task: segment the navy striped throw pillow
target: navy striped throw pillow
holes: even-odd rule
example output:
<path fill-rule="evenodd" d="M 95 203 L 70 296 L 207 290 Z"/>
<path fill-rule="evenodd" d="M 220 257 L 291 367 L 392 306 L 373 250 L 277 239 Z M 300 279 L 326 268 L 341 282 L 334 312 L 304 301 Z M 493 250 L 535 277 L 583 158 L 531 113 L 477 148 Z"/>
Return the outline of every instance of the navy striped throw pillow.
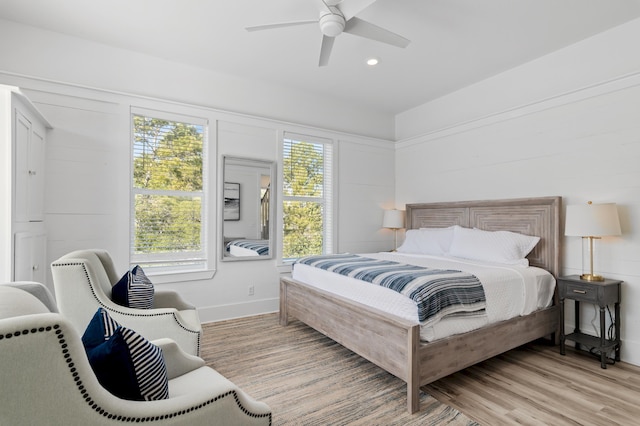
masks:
<path fill-rule="evenodd" d="M 108 340 L 113 335 L 115 330 L 121 325 L 111 318 L 106 310 L 102 308 L 99 308 L 94 315 L 86 329 L 82 337 L 82 341 L 86 351 L 94 348 Z"/>
<path fill-rule="evenodd" d="M 146 401 L 168 399 L 168 380 L 166 367 L 161 349 L 134 331 L 124 327 L 120 327 L 119 330 L 129 350 L 139 391 L 142 399 Z"/>
<path fill-rule="evenodd" d="M 112 288 L 112 298 L 114 302 L 127 307 L 143 309 L 153 309 L 154 287 L 152 283 L 138 264 L 133 269 L 127 272 Z"/>
<path fill-rule="evenodd" d="M 111 319 L 106 311 L 100 308 L 90 323 L 83 336 L 83 340 L 90 364 L 100 384 L 111 393 L 119 398 L 131 400 L 159 400 L 168 398 L 168 379 L 166 367 L 161 349 L 144 338 L 133 330 L 121 326 Z"/>

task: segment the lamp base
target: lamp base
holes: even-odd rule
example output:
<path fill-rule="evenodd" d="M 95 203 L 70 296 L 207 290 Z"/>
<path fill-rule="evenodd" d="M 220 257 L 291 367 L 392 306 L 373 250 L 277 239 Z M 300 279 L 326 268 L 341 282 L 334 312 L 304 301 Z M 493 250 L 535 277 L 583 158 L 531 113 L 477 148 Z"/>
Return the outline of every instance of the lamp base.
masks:
<path fill-rule="evenodd" d="M 579 276 L 581 280 L 590 281 L 601 282 L 605 280 L 603 276 L 592 274 L 583 274 Z"/>

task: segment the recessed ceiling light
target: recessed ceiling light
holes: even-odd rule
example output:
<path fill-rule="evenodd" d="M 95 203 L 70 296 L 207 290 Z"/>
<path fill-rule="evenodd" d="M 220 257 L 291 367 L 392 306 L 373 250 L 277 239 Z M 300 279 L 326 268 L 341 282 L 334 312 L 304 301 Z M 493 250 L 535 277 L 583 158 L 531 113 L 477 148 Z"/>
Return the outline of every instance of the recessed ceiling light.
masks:
<path fill-rule="evenodd" d="M 370 58 L 365 62 L 370 66 L 376 66 L 379 62 L 380 61 L 376 58 Z"/>

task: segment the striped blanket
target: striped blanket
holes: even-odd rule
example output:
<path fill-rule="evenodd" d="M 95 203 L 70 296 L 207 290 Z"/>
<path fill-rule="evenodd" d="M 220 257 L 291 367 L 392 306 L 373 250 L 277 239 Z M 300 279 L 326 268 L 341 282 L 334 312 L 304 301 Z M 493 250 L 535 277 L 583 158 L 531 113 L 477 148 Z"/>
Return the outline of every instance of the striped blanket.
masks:
<path fill-rule="evenodd" d="M 227 244 L 227 251 L 229 251 L 231 246 L 232 245 L 254 251 L 259 255 L 269 255 L 269 240 L 235 240 Z"/>
<path fill-rule="evenodd" d="M 434 269 L 387 260 L 374 259 L 352 254 L 342 254 L 338 255 L 320 255 L 301 258 L 296 263 L 308 265 L 392 289 L 412 299 L 417 305 L 419 322 L 423 325 L 431 325 L 437 322 L 445 316 L 477 316 L 485 315 L 486 301 L 483 287 L 478 278 L 469 273 L 455 270 Z"/>

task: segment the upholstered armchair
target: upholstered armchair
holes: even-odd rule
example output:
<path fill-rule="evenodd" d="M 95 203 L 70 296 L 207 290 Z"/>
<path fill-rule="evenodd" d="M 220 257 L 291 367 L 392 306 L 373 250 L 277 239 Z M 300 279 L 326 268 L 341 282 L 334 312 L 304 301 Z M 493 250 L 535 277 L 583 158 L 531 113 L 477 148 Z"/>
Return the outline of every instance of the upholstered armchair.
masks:
<path fill-rule="evenodd" d="M 161 348 L 167 370 L 169 398 L 155 401 L 136 401 L 120 399 L 102 388 L 89 362 L 81 339 L 75 328 L 63 315 L 51 312 L 46 303 L 18 286 L 0 284 L 0 424 L 13 426 L 50 424 L 55 425 L 118 425 L 140 423 L 167 425 L 271 425 L 271 412 L 266 404 L 254 400 L 231 382 L 211 368 L 205 366 L 202 359 L 186 353 L 176 344 L 167 338 L 152 342 Z M 48 291 L 40 283 L 38 292 L 43 294 Z"/>
<path fill-rule="evenodd" d="M 113 262 L 108 252 L 103 250 L 92 249 L 75 251 L 63 256 L 52 263 L 51 267 L 58 309 L 75 327 L 81 334 L 99 307 L 106 309 L 111 317 L 120 324 L 136 331 L 147 339 L 152 340 L 166 337 L 172 339 L 186 352 L 193 355 L 199 355 L 201 334 L 202 330 L 198 314 L 195 307 L 186 302 L 175 291 L 155 289 L 152 309 L 129 308 L 116 303 L 112 299 L 112 286 L 116 284 L 126 271 L 116 272 Z"/>

